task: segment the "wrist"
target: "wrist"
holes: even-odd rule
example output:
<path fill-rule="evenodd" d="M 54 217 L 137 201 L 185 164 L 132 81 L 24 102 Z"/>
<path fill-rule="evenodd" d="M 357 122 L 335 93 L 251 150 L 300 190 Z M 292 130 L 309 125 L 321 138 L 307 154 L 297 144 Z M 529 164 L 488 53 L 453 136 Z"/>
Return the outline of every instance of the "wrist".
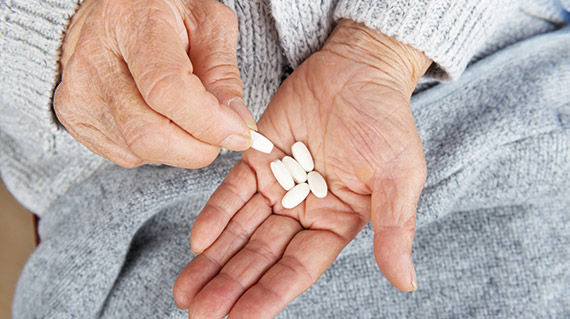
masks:
<path fill-rule="evenodd" d="M 432 62 L 425 54 L 409 45 L 400 42 L 393 38 L 367 27 L 363 24 L 355 22 L 351 20 L 342 20 L 336 27 L 329 37 L 322 50 L 331 52 L 354 61 L 356 63 L 365 64 L 378 70 L 380 70 L 391 79 L 394 83 L 398 83 L 407 94 L 411 95 L 417 83 L 421 77 L 426 71 Z"/>

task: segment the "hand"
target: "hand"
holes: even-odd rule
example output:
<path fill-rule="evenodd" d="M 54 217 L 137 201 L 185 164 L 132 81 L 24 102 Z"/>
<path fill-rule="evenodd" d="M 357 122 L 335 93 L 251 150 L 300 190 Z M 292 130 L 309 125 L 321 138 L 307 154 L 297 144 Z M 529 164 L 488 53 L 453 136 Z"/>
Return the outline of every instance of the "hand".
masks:
<path fill-rule="evenodd" d="M 256 129 L 255 121 L 242 100 L 242 85 L 236 60 L 237 20 L 233 10 L 213 0 L 136 0 L 124 1 L 102 0 L 86 0 L 75 15 L 65 38 L 61 62 L 63 71 L 62 80 L 55 93 L 54 108 L 58 118 L 71 135 L 92 151 L 123 167 L 135 167 L 145 163 L 164 164 L 187 168 L 199 168 L 207 165 L 217 157 L 221 146 L 238 151 L 247 149 L 251 143 L 249 128 Z"/>
<path fill-rule="evenodd" d="M 311 286 L 332 263 L 341 251 L 371 219 L 374 232 L 374 251 L 377 263 L 386 278 L 397 288 L 404 291 L 416 290 L 416 278 L 411 256 L 417 202 L 426 178 L 426 166 L 422 148 L 409 104 L 411 94 L 419 78 L 431 63 L 423 54 L 354 22 L 342 21 L 321 51 L 313 55 L 294 71 L 277 92 L 258 123 L 260 131 L 276 144 L 276 149 L 269 155 L 247 150 L 218 189 L 213 194 L 194 224 L 191 235 L 191 248 L 199 254 L 182 271 L 174 286 L 174 298 L 180 308 L 189 308 L 189 318 L 220 318 L 229 313 L 229 318 L 270 318 L 276 315 L 293 299 Z M 315 169 L 326 178 L 330 193 L 322 200 L 310 195 L 305 202 L 293 209 L 284 209 L 280 202 L 285 192 L 274 179 L 269 167 L 270 162 L 290 153 L 290 146 L 297 141 L 304 141 L 315 159 Z"/>

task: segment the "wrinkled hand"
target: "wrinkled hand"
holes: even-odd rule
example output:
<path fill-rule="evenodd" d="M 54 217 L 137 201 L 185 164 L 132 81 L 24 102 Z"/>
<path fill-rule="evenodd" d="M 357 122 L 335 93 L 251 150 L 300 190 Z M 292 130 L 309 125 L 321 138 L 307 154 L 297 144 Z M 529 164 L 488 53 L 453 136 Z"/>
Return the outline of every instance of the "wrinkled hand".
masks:
<path fill-rule="evenodd" d="M 242 100 L 242 85 L 236 60 L 237 20 L 233 10 L 213 0 L 86 0 L 75 15 L 65 38 L 61 63 L 63 74 L 54 99 L 54 108 L 58 118 L 71 135 L 92 151 L 122 166 L 135 167 L 146 163 L 165 164 L 187 168 L 196 168 L 205 166 L 215 159 L 220 150 L 220 146 L 239 151 L 247 149 L 251 142 L 248 126 L 255 129 L 255 121 Z"/>
<path fill-rule="evenodd" d="M 199 254 L 183 270 L 174 286 L 174 298 L 180 308 L 189 308 L 189 318 L 220 318 L 229 313 L 229 318 L 270 318 L 276 315 L 293 299 L 311 286 L 333 262 L 340 252 L 371 219 L 374 232 L 374 252 L 378 265 L 387 279 L 401 291 L 416 290 L 416 278 L 411 256 L 417 202 L 426 178 L 426 167 L 422 148 L 409 104 L 411 93 L 430 62 L 423 54 L 353 22 L 343 21 L 335 30 L 322 50 L 309 58 L 283 83 L 258 123 L 260 131 L 276 144 L 276 149 L 269 155 L 250 150 L 245 153 L 210 199 L 194 224 L 191 235 L 191 248 Z M 329 195 L 321 200 L 311 194 L 304 203 L 290 210 L 284 209 L 280 202 L 285 192 L 274 179 L 269 167 L 270 162 L 290 153 L 290 146 L 297 141 L 305 142 L 315 159 L 315 169 L 325 177 L 329 186 Z"/>

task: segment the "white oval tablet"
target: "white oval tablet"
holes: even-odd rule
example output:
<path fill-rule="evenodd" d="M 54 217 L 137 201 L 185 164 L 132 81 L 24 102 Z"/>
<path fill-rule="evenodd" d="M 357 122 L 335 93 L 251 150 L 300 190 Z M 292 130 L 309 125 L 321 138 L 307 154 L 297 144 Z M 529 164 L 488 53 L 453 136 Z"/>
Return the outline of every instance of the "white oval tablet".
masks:
<path fill-rule="evenodd" d="M 297 161 L 303 168 L 305 171 L 309 172 L 313 170 L 314 168 L 314 163 L 311 154 L 308 149 L 304 143 L 299 141 L 293 144 L 291 149 L 293 156 Z"/>
<path fill-rule="evenodd" d="M 252 140 L 252 144 L 251 147 L 261 152 L 269 154 L 272 150 L 274 146 L 272 142 L 264 136 L 257 132 L 252 130 L 250 130 Z"/>
<path fill-rule="evenodd" d="M 305 200 L 308 195 L 310 191 L 308 183 L 302 183 L 298 184 L 286 193 L 282 199 L 281 203 L 284 208 L 290 209 L 295 207 Z"/>
<path fill-rule="evenodd" d="M 316 171 L 312 171 L 308 173 L 308 184 L 312 193 L 318 198 L 322 198 L 326 197 L 328 191 L 328 187 L 326 182 L 322 175 Z"/>
<path fill-rule="evenodd" d="M 286 190 L 292 189 L 295 185 L 294 181 L 285 164 L 279 160 L 276 160 L 270 163 L 270 168 L 275 178 L 280 185 Z"/>
<path fill-rule="evenodd" d="M 285 156 L 282 160 L 283 163 L 287 168 L 293 179 L 296 183 L 302 183 L 306 181 L 307 181 L 307 174 L 301 165 L 293 158 L 289 156 Z"/>

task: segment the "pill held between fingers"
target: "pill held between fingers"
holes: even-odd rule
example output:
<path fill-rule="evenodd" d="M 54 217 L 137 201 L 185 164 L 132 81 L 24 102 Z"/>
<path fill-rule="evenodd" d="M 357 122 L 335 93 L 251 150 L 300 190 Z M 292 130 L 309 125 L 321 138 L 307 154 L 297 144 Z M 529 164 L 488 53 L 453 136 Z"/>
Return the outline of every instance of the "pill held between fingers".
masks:
<path fill-rule="evenodd" d="M 303 202 L 308 195 L 310 191 L 308 183 L 302 183 L 298 184 L 286 193 L 282 199 L 281 203 L 284 208 L 289 209 L 293 208 Z"/>
<path fill-rule="evenodd" d="M 287 191 L 293 188 L 295 185 L 294 181 L 292 177 L 284 163 L 280 160 L 276 160 L 270 163 L 270 168 L 275 178 L 280 185 Z"/>
<path fill-rule="evenodd" d="M 306 181 L 307 179 L 307 174 L 303 168 L 296 160 L 289 156 L 285 156 L 282 160 L 282 161 L 285 165 L 296 183 L 302 183 Z"/>
<path fill-rule="evenodd" d="M 261 152 L 269 154 L 272 150 L 274 146 L 272 142 L 264 136 L 257 132 L 252 130 L 250 130 L 252 140 L 252 144 L 251 146 L 252 148 Z"/>
<path fill-rule="evenodd" d="M 303 168 L 305 171 L 309 172 L 313 170 L 314 168 L 314 164 L 312 156 L 308 149 L 304 143 L 299 141 L 299 142 L 294 143 L 291 149 L 293 156 L 297 161 Z"/>
<path fill-rule="evenodd" d="M 311 191 L 315 196 L 319 198 L 323 198 L 326 197 L 328 189 L 327 183 L 321 174 L 315 171 L 312 171 L 308 173 L 308 184 Z"/>

